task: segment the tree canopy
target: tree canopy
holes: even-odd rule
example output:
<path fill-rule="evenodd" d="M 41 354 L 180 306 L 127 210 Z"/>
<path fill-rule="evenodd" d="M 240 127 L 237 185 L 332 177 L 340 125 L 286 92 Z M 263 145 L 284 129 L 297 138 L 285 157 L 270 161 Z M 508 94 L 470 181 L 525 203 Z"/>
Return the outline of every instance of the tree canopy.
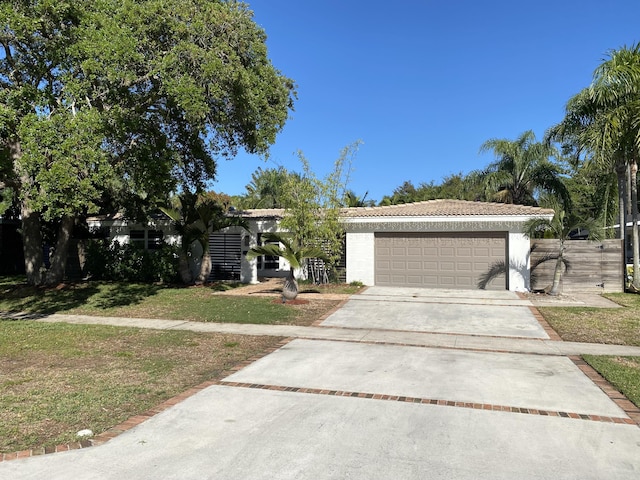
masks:
<path fill-rule="evenodd" d="M 20 205 L 27 274 L 30 283 L 61 281 L 60 270 L 42 276 L 41 220 L 53 220 L 63 225 L 55 255 L 66 253 L 64 241 L 76 217 L 97 211 L 106 197 L 133 210 L 158 204 L 181 186 L 196 191 L 216 175 L 216 158 L 233 155 L 241 148 L 251 153 L 266 154 L 287 119 L 295 97 L 294 83 L 273 66 L 267 56 L 265 32 L 253 22 L 252 12 L 241 2 L 216 0 L 97 0 L 91 3 L 78 0 L 14 0 L 0 3 L 0 123 L 0 189 L 12 191 Z"/>

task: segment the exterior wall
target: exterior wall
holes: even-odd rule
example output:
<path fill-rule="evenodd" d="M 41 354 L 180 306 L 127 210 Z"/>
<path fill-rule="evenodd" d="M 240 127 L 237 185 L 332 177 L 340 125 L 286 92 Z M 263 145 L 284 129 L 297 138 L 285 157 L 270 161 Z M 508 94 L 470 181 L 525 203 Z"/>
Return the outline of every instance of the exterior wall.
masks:
<path fill-rule="evenodd" d="M 249 232 L 244 231 L 242 243 L 241 280 L 244 283 L 258 283 L 260 278 L 265 277 L 285 277 L 290 269 L 290 264 L 280 257 L 279 262 L 279 268 L 276 270 L 266 270 L 264 269 L 258 270 L 257 265 L 258 265 L 257 258 L 250 261 L 246 259 L 246 254 L 250 248 L 258 245 L 258 233 L 274 233 L 280 231 L 278 227 L 279 223 L 276 218 L 261 218 L 257 219 L 248 219 L 249 227 Z"/>
<path fill-rule="evenodd" d="M 147 225 L 137 224 L 130 224 L 124 220 L 110 220 L 104 221 L 96 220 L 88 221 L 89 228 L 96 228 L 105 227 L 109 228 L 109 239 L 113 242 L 117 242 L 122 245 L 130 243 L 130 232 L 133 230 L 162 230 L 164 234 L 163 241 L 168 244 L 173 245 L 180 244 L 180 236 L 178 236 L 169 221 L 150 221 Z"/>
<path fill-rule="evenodd" d="M 374 257 L 375 241 L 374 232 L 367 233 L 346 233 L 346 283 L 357 281 L 361 282 L 365 285 L 374 285 L 375 271 Z"/>
<path fill-rule="evenodd" d="M 507 245 L 509 261 L 509 269 L 508 286 L 510 291 L 528 291 L 530 288 L 530 263 L 529 259 L 530 239 L 523 234 L 516 232 L 509 232 Z"/>

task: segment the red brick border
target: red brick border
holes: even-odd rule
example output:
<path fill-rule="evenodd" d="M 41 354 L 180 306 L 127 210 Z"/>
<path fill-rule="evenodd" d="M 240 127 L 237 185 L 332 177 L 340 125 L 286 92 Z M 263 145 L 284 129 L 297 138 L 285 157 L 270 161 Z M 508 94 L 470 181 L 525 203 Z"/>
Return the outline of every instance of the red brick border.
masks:
<path fill-rule="evenodd" d="M 568 358 L 594 383 L 615 403 L 640 427 L 640 409 L 634 404 L 623 394 L 615 388 L 580 356 L 569 356 Z"/>
<path fill-rule="evenodd" d="M 370 399 L 379 400 L 455 407 L 479 410 L 500 411 L 504 412 L 575 419 L 609 423 L 636 425 L 636 421 L 632 418 L 612 417 L 582 414 L 571 412 L 555 411 L 502 405 L 488 404 L 416 397 L 336 390 L 269 385 L 222 381 L 219 385 L 234 387 L 310 394 Z"/>

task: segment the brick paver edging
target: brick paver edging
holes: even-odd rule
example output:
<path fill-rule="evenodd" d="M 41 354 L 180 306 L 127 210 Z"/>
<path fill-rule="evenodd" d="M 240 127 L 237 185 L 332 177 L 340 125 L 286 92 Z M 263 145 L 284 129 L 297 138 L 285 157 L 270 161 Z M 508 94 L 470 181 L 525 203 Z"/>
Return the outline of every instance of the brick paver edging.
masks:
<path fill-rule="evenodd" d="M 21 459 L 36 456 L 67 451 L 101 445 L 171 407 L 176 405 L 190 397 L 211 386 L 221 384 L 217 379 L 204 382 L 181 393 L 165 401 L 153 408 L 143 413 L 134 416 L 102 433 L 97 435 L 93 438 L 52 447 L 45 447 L 8 453 L 0 454 L 0 462 Z M 294 339 L 288 338 L 279 342 L 274 346 L 266 349 L 261 353 L 250 358 L 221 373 L 220 378 L 224 378 L 240 370 L 269 354 L 274 352 Z"/>
<path fill-rule="evenodd" d="M 637 425 L 636 421 L 631 418 L 601 416 L 559 411 L 546 410 L 491 404 L 485 404 L 439 399 L 404 396 L 348 391 L 272 385 L 254 384 L 238 382 L 219 381 L 220 385 L 239 388 L 245 388 L 311 394 L 333 396 L 348 397 L 400 402 L 464 408 L 479 410 L 496 411 L 534 415 L 566 418 L 609 423 Z"/>

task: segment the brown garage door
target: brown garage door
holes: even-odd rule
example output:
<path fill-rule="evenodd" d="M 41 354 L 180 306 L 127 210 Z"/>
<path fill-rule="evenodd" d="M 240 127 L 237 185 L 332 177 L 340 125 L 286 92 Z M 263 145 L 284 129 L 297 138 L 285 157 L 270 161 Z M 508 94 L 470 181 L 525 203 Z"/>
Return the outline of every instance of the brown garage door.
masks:
<path fill-rule="evenodd" d="M 408 286 L 436 288 L 477 289 L 480 279 L 497 263 L 506 261 L 506 233 L 469 233 L 380 233 L 375 235 L 375 284 L 385 286 Z M 486 285 L 487 289 L 502 290 L 507 288 L 506 275 L 502 272 Z"/>

